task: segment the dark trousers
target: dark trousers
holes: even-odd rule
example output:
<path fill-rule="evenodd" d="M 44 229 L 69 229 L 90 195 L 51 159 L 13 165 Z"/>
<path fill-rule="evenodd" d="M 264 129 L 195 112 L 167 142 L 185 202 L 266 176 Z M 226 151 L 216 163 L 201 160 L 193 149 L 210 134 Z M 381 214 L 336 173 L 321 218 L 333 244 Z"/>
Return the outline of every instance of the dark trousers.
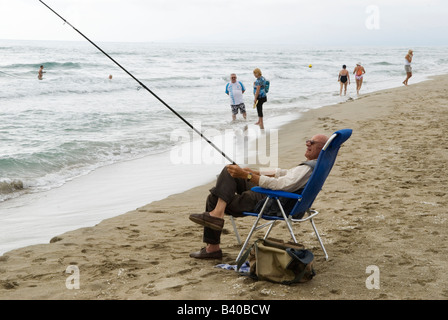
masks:
<path fill-rule="evenodd" d="M 225 213 L 237 217 L 243 216 L 243 212 L 249 211 L 247 212 L 253 211 L 255 206 L 258 202 L 267 196 L 249 190 L 256 185 L 247 181 L 246 179 L 234 178 L 229 174 L 226 167 L 225 167 L 220 174 L 217 180 L 216 186 L 212 188 L 206 202 L 206 211 L 209 212 L 213 210 L 218 202 L 219 197 L 227 203 Z M 210 244 L 220 244 L 221 231 L 218 231 L 205 227 L 204 228 L 203 242 Z"/>
<path fill-rule="evenodd" d="M 256 105 L 258 117 L 263 117 L 263 104 L 267 101 L 267 97 L 262 97 L 264 98 L 259 98 L 257 101 L 257 105 Z"/>

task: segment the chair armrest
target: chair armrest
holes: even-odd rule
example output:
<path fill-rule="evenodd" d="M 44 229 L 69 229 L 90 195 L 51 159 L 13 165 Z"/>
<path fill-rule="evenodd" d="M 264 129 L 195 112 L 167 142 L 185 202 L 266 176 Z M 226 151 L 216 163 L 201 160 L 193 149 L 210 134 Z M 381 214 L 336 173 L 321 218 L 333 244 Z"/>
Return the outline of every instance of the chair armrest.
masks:
<path fill-rule="evenodd" d="M 265 194 L 272 197 L 282 197 L 294 199 L 298 199 L 302 198 L 302 196 L 298 194 L 279 190 L 273 190 L 267 189 L 260 187 L 253 187 L 251 190 L 255 192 Z"/>

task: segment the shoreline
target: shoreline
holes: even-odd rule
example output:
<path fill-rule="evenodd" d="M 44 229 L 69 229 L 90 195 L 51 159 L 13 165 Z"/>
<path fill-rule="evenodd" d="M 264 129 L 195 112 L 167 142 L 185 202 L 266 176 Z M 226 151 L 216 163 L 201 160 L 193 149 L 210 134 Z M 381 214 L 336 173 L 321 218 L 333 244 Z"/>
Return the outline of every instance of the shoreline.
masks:
<path fill-rule="evenodd" d="M 216 176 L 228 162 L 194 132 L 189 132 L 193 139 L 166 151 L 101 167 L 86 175 L 78 177 L 59 187 L 46 191 L 30 193 L 0 203 L 3 221 L 10 222 L 0 225 L 0 255 L 12 250 L 31 245 L 47 243 L 54 235 L 85 227 L 91 227 L 105 219 L 112 218 L 141 206 L 163 199 L 172 194 L 183 192 L 214 180 Z M 235 160 L 243 159 L 241 154 L 228 153 L 229 143 L 236 142 L 234 148 L 244 150 L 248 159 L 254 159 L 254 143 L 261 133 L 249 122 L 239 122 L 239 126 L 244 125 L 245 132 L 234 126 L 229 129 L 233 135 L 227 136 L 206 136 Z M 281 116 L 272 121 L 276 128 L 288 121 Z M 189 157 L 182 157 L 182 153 L 187 153 Z"/>
<path fill-rule="evenodd" d="M 353 135 L 342 147 L 334 168 L 315 203 L 316 208 L 322 213 L 315 220 L 330 256 L 330 261 L 324 262 L 319 246 L 307 225 L 300 226 L 298 239 L 315 253 L 317 277 L 308 283 L 289 287 L 263 282 L 254 282 L 229 271 L 213 269 L 214 261 L 193 261 L 187 254 L 201 247 L 202 230 L 189 222 L 188 215 L 203 210 L 208 188 L 214 183 L 208 183 L 148 204 L 121 215 L 104 220 L 95 226 L 78 229 L 54 237 L 52 243 L 35 245 L 6 252 L 0 259 L 0 299 L 255 299 L 289 299 L 292 292 L 295 299 L 446 299 L 448 294 L 444 277 L 446 246 L 433 247 L 434 241 L 446 240 L 443 230 L 447 217 L 443 210 L 447 203 L 443 198 L 443 179 L 438 182 L 434 173 L 426 179 L 424 163 L 428 168 L 447 169 L 439 158 L 447 158 L 445 146 L 435 146 L 435 155 L 429 154 L 430 162 L 424 162 L 414 149 L 443 136 L 437 129 L 443 132 L 443 119 L 447 119 L 447 74 L 414 84 L 363 94 L 355 100 L 309 110 L 298 119 L 281 127 L 279 131 L 279 167 L 291 167 L 303 158 L 303 143 L 312 134 L 323 132 L 329 135 L 338 129 L 353 128 Z M 223 262 L 230 263 L 239 251 L 230 225 L 227 220 L 222 239 L 224 255 Z M 86 279 L 80 290 L 66 290 L 64 269 L 73 263 L 79 267 L 82 279 Z M 380 290 L 369 290 L 365 288 L 366 267 L 370 265 L 378 265 L 382 273 L 382 286 Z M 238 219 L 239 232 L 245 235 L 252 220 Z M 413 168 L 413 162 L 417 161 L 422 167 Z M 218 292 L 209 292 L 212 285 Z M 429 255 L 431 264 L 425 263 Z M 380 170 L 378 164 L 387 167 Z"/>

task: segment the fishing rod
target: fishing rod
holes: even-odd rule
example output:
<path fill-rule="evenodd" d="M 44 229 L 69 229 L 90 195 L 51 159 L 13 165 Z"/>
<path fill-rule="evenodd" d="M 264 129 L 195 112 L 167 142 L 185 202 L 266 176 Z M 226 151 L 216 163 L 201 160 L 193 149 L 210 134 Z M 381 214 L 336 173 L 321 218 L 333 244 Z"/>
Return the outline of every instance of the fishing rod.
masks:
<path fill-rule="evenodd" d="M 141 87 L 145 89 L 150 93 L 166 107 L 178 117 L 202 138 L 214 148 L 225 158 L 233 164 L 237 164 L 230 158 L 222 151 L 211 141 L 199 131 L 191 124 L 177 112 L 172 108 L 163 100 L 152 91 L 138 79 L 115 60 L 102 49 L 82 33 L 78 30 L 65 19 L 54 10 L 41 0 L 39 0 L 40 2 L 67 24 L 70 26 L 79 34 L 106 56 L 119 67 L 138 83 Z"/>

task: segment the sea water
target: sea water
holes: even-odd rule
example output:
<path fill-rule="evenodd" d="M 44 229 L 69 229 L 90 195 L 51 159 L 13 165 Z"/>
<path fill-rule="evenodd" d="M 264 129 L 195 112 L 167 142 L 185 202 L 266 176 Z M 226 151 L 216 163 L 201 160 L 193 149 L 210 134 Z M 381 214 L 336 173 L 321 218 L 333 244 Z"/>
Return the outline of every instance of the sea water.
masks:
<path fill-rule="evenodd" d="M 358 61 L 367 69 L 361 94 L 402 85 L 405 75 L 403 64 L 408 47 L 309 48 L 286 46 L 265 46 L 139 43 L 97 43 L 101 48 L 141 82 L 139 83 L 88 42 L 26 41 L 0 40 L 0 222 L 0 253 L 25 245 L 44 242 L 56 234 L 76 228 L 91 225 L 166 196 L 212 180 L 226 160 L 218 154 L 223 162 L 208 163 L 191 155 L 193 167 L 173 161 L 172 150 L 179 147 L 179 139 L 173 139 L 173 133 L 180 131 L 195 137 L 194 132 L 180 117 L 202 132 L 224 133 L 232 130 L 239 133 L 248 128 L 254 132 L 259 129 L 252 124 L 258 119 L 253 104 L 253 69 L 259 67 L 271 84 L 264 110 L 265 128 L 276 128 L 283 122 L 295 119 L 308 110 L 341 102 L 356 97 L 354 76 L 346 97 L 339 97 L 338 73 L 344 63 L 351 73 Z M 410 84 L 424 80 L 430 76 L 448 72 L 448 47 L 422 47 L 414 48 L 413 75 Z M 248 121 L 231 122 L 230 101 L 224 90 L 231 72 L 246 86 L 245 99 Z M 37 74 L 40 65 L 44 66 L 44 78 L 38 81 Z M 175 115 L 168 107 L 172 108 L 179 116 Z M 149 93 L 141 84 L 150 89 Z"/>

